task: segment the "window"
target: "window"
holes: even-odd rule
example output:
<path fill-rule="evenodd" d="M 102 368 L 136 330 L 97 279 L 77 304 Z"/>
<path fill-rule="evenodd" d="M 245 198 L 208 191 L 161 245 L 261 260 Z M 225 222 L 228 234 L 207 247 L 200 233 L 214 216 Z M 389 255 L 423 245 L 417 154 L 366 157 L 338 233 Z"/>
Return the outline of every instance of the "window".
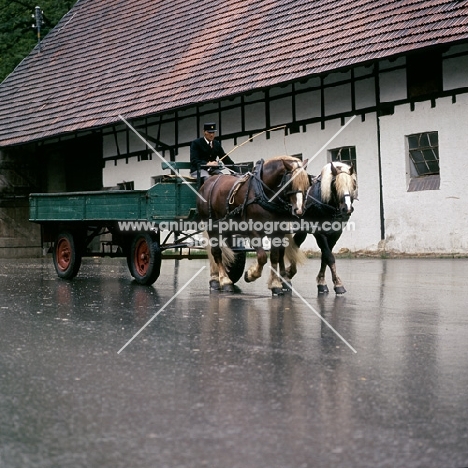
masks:
<path fill-rule="evenodd" d="M 409 154 L 412 165 L 411 177 L 435 174 L 439 174 L 438 132 L 429 132 L 427 133 L 421 133 L 408 136 L 408 140 Z"/>
<path fill-rule="evenodd" d="M 436 190 L 440 188 L 439 157 L 438 132 L 426 132 L 407 136 L 409 156 L 410 174 L 410 183 L 407 191 Z"/>
<path fill-rule="evenodd" d="M 356 149 L 354 146 L 350 146 L 346 147 L 343 147 L 335 149 L 329 151 L 331 157 L 331 161 L 339 161 L 345 163 L 349 165 L 353 165 L 355 170 L 357 170 Z"/>

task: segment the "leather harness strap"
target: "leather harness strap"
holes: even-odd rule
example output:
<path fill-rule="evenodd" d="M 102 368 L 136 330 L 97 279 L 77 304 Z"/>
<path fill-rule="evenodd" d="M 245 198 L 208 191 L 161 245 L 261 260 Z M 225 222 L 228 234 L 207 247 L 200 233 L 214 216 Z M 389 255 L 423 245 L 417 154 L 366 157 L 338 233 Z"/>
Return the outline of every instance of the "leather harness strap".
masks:
<path fill-rule="evenodd" d="M 247 202 L 248 204 L 255 203 L 259 204 L 263 208 L 268 211 L 275 212 L 283 212 L 290 213 L 290 204 L 279 196 L 274 198 L 274 201 L 270 201 L 270 198 L 265 194 L 265 189 L 272 193 L 272 196 L 276 193 L 262 181 L 261 177 L 264 161 L 262 159 L 256 163 L 252 179 L 255 197 Z"/>
<path fill-rule="evenodd" d="M 230 205 L 234 204 L 234 198 L 241 186 L 243 184 L 251 177 L 251 173 L 247 173 L 234 184 L 230 191 L 228 198 L 228 204 Z"/>
<path fill-rule="evenodd" d="M 285 200 L 278 196 L 272 202 L 265 192 L 265 188 L 274 195 L 275 192 L 262 181 L 261 176 L 264 162 L 262 158 L 256 164 L 253 173 L 247 173 L 234 184 L 230 191 L 226 201 L 226 214 L 220 221 L 236 216 L 243 213 L 246 206 L 253 204 L 257 204 L 266 210 L 272 212 L 279 212 L 290 213 L 291 209 L 289 203 Z M 229 209 L 234 203 L 235 196 L 242 185 L 248 181 L 248 186 L 246 192 L 244 201 L 232 210 Z M 208 209 L 209 217 L 213 219 L 211 200 L 212 192 L 223 176 L 222 173 L 212 185 L 208 194 Z M 247 199 L 252 185 L 255 193 L 253 199 Z"/>
<path fill-rule="evenodd" d="M 320 200 L 321 181 L 321 177 L 320 175 L 311 180 L 311 184 L 306 194 L 306 198 L 305 211 L 316 209 L 320 215 L 325 216 L 334 216 L 339 210 L 335 207 L 331 205 L 324 203 Z"/>

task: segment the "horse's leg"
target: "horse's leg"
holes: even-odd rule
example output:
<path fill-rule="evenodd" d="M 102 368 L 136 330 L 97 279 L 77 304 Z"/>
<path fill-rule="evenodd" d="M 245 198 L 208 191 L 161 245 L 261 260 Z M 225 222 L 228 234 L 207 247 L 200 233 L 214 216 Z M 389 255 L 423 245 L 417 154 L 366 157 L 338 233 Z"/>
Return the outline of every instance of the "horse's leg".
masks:
<path fill-rule="evenodd" d="M 279 248 L 279 260 L 278 258 L 279 271 L 280 275 L 284 278 L 286 278 L 287 273 L 286 275 L 285 255 L 285 247 L 283 246 Z"/>
<path fill-rule="evenodd" d="M 322 253 L 321 258 L 321 267 L 316 279 L 319 294 L 329 292 L 327 285 L 326 286 L 325 274 L 327 266 L 329 267 L 332 275 L 332 280 L 334 284 L 334 289 L 337 294 L 344 294 L 346 290 L 337 274 L 335 258 L 332 252 L 333 248 L 340 236 L 342 232 L 336 233 L 331 232 L 325 233 L 322 232 L 313 234 Z"/>
<path fill-rule="evenodd" d="M 297 232 L 289 241 L 286 252 L 286 255 L 290 263 L 288 267 L 284 270 L 286 274 L 282 275 L 285 279 L 289 281 L 296 275 L 297 271 L 297 266 L 299 254 L 299 249 L 301 244 L 303 243 L 307 236 L 307 232 Z"/>
<path fill-rule="evenodd" d="M 232 292 L 234 289 L 233 284 L 229 277 L 224 264 L 224 254 L 221 245 L 221 237 L 215 233 L 208 233 L 208 237 L 209 245 L 207 249 L 210 262 L 210 289 Z"/>
<path fill-rule="evenodd" d="M 209 286 L 210 284 L 210 289 L 217 290 L 220 288 L 219 275 L 219 269 L 218 265 L 214 259 L 213 255 L 211 254 L 211 250 L 209 247 L 208 251 L 210 252 L 209 256 L 210 264 L 210 279 Z"/>
<path fill-rule="evenodd" d="M 318 293 L 321 294 L 327 293 L 329 292 L 328 285 L 327 287 L 325 276 L 327 264 L 326 260 L 324 259 L 324 255 L 322 251 L 322 255 L 321 264 L 320 270 L 316 278 Z"/>
<path fill-rule="evenodd" d="M 270 259 L 271 268 L 268 283 L 268 287 L 272 292 L 272 296 L 283 295 L 283 285 L 282 281 L 278 275 L 278 268 L 282 262 L 284 268 L 284 247 L 282 244 L 282 238 L 273 236 L 271 240 Z"/>
<path fill-rule="evenodd" d="M 206 248 L 208 258 L 210 263 L 210 279 L 209 283 L 210 289 L 219 290 L 220 286 L 219 277 L 219 269 L 218 264 L 213 254 L 212 248 L 210 247 L 209 240 L 211 238 L 212 234 L 205 232 L 204 236 L 207 242 L 207 250 Z"/>
<path fill-rule="evenodd" d="M 292 238 L 293 235 L 287 234 L 283 240 L 282 244 L 278 249 L 279 256 L 278 263 L 279 269 L 279 273 L 283 291 L 291 292 L 292 288 L 291 281 L 289 275 L 289 268 L 291 267 L 286 268 L 285 257 L 289 260 L 290 264 L 293 263 L 295 268 L 296 264 L 296 258 L 297 260 L 296 252 L 299 251 Z"/>
<path fill-rule="evenodd" d="M 252 282 L 261 277 L 264 265 L 266 264 L 268 259 L 265 251 L 262 244 L 262 236 L 255 234 L 251 236 L 251 247 L 255 249 L 257 261 L 245 272 L 244 279 L 247 282 Z"/>
<path fill-rule="evenodd" d="M 334 258 L 332 253 L 329 247 L 328 242 L 326 235 L 320 232 L 314 232 L 314 236 L 319 247 L 321 251 L 321 265 L 320 270 L 316 278 L 318 293 L 322 294 L 330 292 L 326 283 L 325 275 L 327 266 L 331 265 L 331 263 L 334 263 Z"/>
<path fill-rule="evenodd" d="M 280 278 L 282 286 L 282 291 L 291 291 L 290 281 L 288 277 L 285 263 L 285 259 L 286 247 L 289 246 L 289 242 L 293 239 L 289 238 L 292 236 L 287 236 L 285 239 L 288 244 L 282 244 L 278 249 L 279 257 L 278 262 Z"/>
<path fill-rule="evenodd" d="M 337 274 L 336 269 L 336 263 L 332 263 L 330 266 L 330 270 L 332 275 L 332 279 L 334 283 L 334 289 L 336 294 L 340 295 L 346 293 L 346 290 L 341 280 Z"/>
<path fill-rule="evenodd" d="M 212 254 L 218 270 L 218 289 L 222 291 L 229 292 L 234 291 L 234 286 L 228 275 L 225 267 L 223 263 L 222 252 L 222 248 L 218 245 L 213 245 L 211 249 Z M 213 290 L 215 285 L 213 278 L 213 276 L 210 281 L 210 286 Z"/>
<path fill-rule="evenodd" d="M 329 266 L 332 276 L 332 280 L 334 284 L 334 289 L 336 294 L 340 295 L 346 293 L 346 290 L 340 278 L 337 274 L 336 264 L 334 255 L 331 253 L 334 247 L 343 232 L 341 230 L 339 231 L 330 232 L 328 236 L 328 243 L 330 250 L 330 254 L 333 260 L 333 262 L 329 264 Z"/>

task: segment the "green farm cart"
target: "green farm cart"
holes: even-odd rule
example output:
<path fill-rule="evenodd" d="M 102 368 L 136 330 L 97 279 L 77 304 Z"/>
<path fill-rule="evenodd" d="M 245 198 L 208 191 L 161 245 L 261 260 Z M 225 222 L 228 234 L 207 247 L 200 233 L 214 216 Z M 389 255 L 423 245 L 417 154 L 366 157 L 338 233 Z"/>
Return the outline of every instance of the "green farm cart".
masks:
<path fill-rule="evenodd" d="M 54 264 L 58 277 L 70 280 L 78 274 L 83 256 L 95 256 L 126 257 L 129 270 L 137 283 L 152 285 L 160 275 L 161 261 L 165 258 L 201 258 L 206 247 L 203 243 L 202 230 L 197 229 L 196 201 L 198 184 L 196 179 L 179 176 L 178 170 L 189 168 L 189 163 L 183 162 L 162 163 L 163 169 L 171 169 L 172 175 L 161 176 L 149 190 L 112 190 L 54 193 L 34 193 L 30 195 L 30 221 L 41 225 L 42 241 L 51 245 Z M 243 274 L 246 257 L 246 249 L 236 249 L 235 262 L 230 271 L 231 280 L 236 283 Z M 187 225 L 192 229 L 183 231 Z"/>

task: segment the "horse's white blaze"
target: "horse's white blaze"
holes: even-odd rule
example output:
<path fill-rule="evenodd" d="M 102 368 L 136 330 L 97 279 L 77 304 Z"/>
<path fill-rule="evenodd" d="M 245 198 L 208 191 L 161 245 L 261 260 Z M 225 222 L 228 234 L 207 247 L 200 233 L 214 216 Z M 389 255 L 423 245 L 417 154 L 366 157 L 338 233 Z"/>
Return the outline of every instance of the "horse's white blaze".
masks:
<path fill-rule="evenodd" d="M 344 198 L 344 202 L 346 206 L 348 214 L 349 213 L 350 213 L 352 209 L 352 201 L 351 196 L 349 193 L 345 193 Z"/>
<path fill-rule="evenodd" d="M 294 214 L 298 215 L 302 215 L 303 207 L 303 195 L 301 192 L 297 192 L 295 198 L 295 205 L 293 208 L 293 210 Z"/>

